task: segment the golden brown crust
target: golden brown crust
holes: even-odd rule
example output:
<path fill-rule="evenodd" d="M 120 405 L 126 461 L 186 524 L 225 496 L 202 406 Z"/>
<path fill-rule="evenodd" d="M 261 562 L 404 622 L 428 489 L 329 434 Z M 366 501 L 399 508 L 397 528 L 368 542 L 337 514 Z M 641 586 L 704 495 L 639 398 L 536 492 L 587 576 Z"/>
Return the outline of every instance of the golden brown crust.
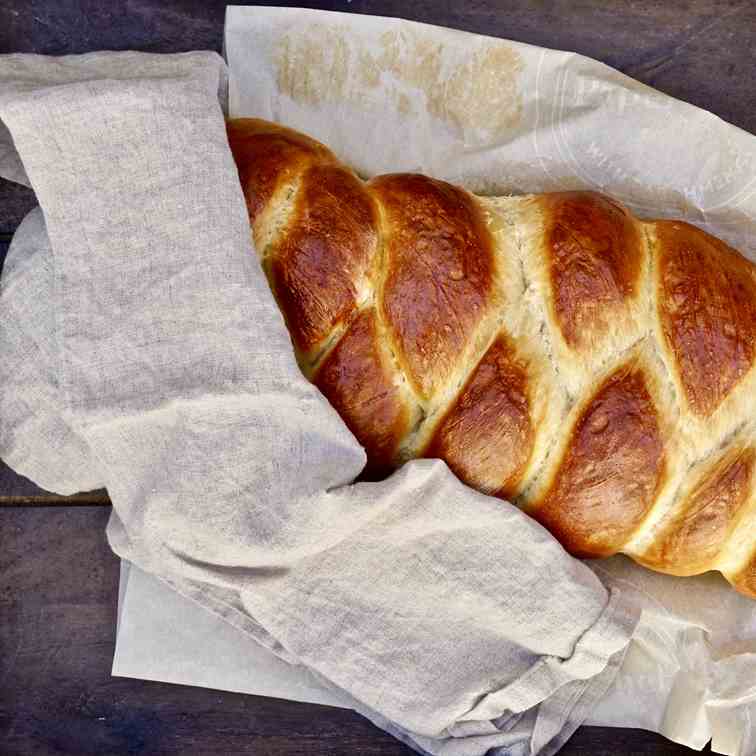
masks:
<path fill-rule="evenodd" d="M 709 416 L 745 374 L 753 367 L 756 356 L 756 278 L 753 265 L 721 241 L 686 223 L 675 221 L 658 221 L 655 225 L 657 240 L 659 276 L 659 315 L 664 335 L 675 359 L 675 364 L 690 407 L 699 416 Z"/>
<path fill-rule="evenodd" d="M 615 309 L 637 293 L 640 281 L 643 241 L 633 218 L 624 207 L 602 195 L 586 191 L 550 193 L 541 196 L 541 201 L 546 217 L 546 242 L 550 259 L 550 274 L 555 314 L 565 341 L 576 349 L 585 345 L 584 333 L 606 327 Z"/>
<path fill-rule="evenodd" d="M 655 407 L 642 370 L 632 363 L 620 368 L 607 378 L 580 414 L 571 432 L 570 439 L 553 482 L 541 501 L 533 505 L 532 514 L 552 532 L 569 551 L 580 556 L 607 556 L 618 552 L 641 522 L 652 505 L 664 473 L 664 447 Z"/>
<path fill-rule="evenodd" d="M 314 377 L 314 382 L 342 417 L 359 442 L 365 447 L 368 458 L 368 471 L 371 476 L 386 474 L 396 463 L 396 455 L 400 440 L 407 433 L 412 413 L 402 393 L 393 380 L 393 372 L 387 356 L 381 347 L 375 309 L 371 308 L 359 313 L 336 346 L 326 357 Z"/>
<path fill-rule="evenodd" d="M 377 247 L 377 216 L 374 202 L 361 181 L 349 171 L 338 165 L 311 166 L 303 175 L 293 210 L 281 239 L 270 254 L 270 272 L 276 297 L 286 317 L 287 323 L 295 343 L 301 351 L 308 352 L 321 343 L 337 324 L 342 323 L 355 309 L 360 298 L 359 288 L 370 270 Z"/>
<path fill-rule="evenodd" d="M 756 552 L 755 550 L 752 557 L 741 571 L 732 576 L 728 575 L 729 580 L 738 591 L 751 598 L 756 599 Z"/>
<path fill-rule="evenodd" d="M 482 317 L 491 292 L 493 276 L 492 243 L 481 211 L 468 193 L 449 184 L 414 174 L 390 174 L 373 179 L 368 185 L 382 207 L 383 221 L 385 279 L 382 295 L 383 316 L 393 335 L 399 355 L 416 390 L 425 398 L 430 397 L 450 375 Z"/>
<path fill-rule="evenodd" d="M 264 207 L 270 200 L 279 184 L 300 172 L 313 163 L 337 162 L 335 157 L 324 145 L 300 133 L 263 120 L 250 118 L 228 120 L 227 131 L 230 147 L 236 163 L 251 222 L 253 224 Z"/>
<path fill-rule="evenodd" d="M 738 444 L 700 472 L 695 485 L 679 507 L 662 523 L 650 547 L 637 561 L 661 571 L 681 575 L 692 575 L 711 569 L 722 547 L 737 523 L 737 516 L 749 495 L 756 457 L 756 450 Z"/>
<path fill-rule="evenodd" d="M 682 221 L 639 221 L 618 203 L 594 192 L 565 192 L 517 198 L 478 198 L 450 184 L 415 174 L 387 174 L 364 184 L 323 145 L 289 129 L 250 118 L 229 123 L 229 137 L 247 202 L 256 246 L 290 330 L 301 366 L 336 408 L 367 451 L 369 477 L 382 477 L 409 456 L 441 456 L 461 479 L 481 490 L 521 501 L 570 551 L 581 556 L 605 556 L 621 550 L 653 568 L 682 575 L 717 568 L 744 594 L 756 597 L 756 267 L 722 242 Z"/>
<path fill-rule="evenodd" d="M 423 452 L 423 456 L 442 458 L 461 480 L 481 490 L 507 498 L 515 493 L 531 454 L 534 441 L 534 431 L 531 420 L 527 364 L 518 358 L 512 340 L 503 332 L 497 336 L 436 428 L 429 444 Z"/>

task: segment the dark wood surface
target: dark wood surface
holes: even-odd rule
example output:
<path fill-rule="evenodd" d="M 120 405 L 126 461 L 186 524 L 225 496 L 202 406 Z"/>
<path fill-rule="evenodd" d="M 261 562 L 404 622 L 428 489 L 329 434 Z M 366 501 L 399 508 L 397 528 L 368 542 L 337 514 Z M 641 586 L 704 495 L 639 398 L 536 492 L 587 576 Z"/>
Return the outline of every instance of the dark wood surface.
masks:
<path fill-rule="evenodd" d="M 118 565 L 103 539 L 108 500 L 105 491 L 66 499 L 41 490 L 0 462 L 0 754 L 272 754 L 278 755 L 409 754 L 407 749 L 353 713 L 337 709 L 201 689 L 113 678 L 109 675 L 114 643 Z M 756 132 L 756 5 L 750 0 L 508 0 L 441 1 L 347 0 L 340 2 L 257 3 L 314 7 L 409 18 L 586 54 L 601 60 L 669 94 L 698 105 L 751 132 Z M 135 49 L 158 52 L 221 48 L 224 3 L 216 0 L 13 0 L 0 4 L 0 53 L 25 52 L 59 55 L 102 49 Z M 671 754 L 694 753 L 649 732 L 581 727 L 561 753 L 570 755 Z M 32 191 L 0 179 L 0 268 L 10 234 L 35 203 Z"/>

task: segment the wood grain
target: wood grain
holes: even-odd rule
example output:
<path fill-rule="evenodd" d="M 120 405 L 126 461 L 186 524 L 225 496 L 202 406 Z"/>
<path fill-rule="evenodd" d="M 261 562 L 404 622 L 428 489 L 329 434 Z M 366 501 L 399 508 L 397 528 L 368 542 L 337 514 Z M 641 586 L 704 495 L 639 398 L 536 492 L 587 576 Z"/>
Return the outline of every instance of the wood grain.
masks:
<path fill-rule="evenodd" d="M 410 756 L 411 751 L 355 713 L 339 709 L 189 687 L 110 677 L 114 641 L 118 582 L 118 561 L 108 548 L 103 534 L 109 512 L 96 508 L 21 508 L 0 511 L 3 545 L 0 551 L 0 732 L 0 753 L 30 756 L 53 753 L 76 754 L 176 754 L 247 754 L 257 756 Z M 617 756 L 621 754 L 669 756 L 693 752 L 648 732 L 582 727 L 562 751 L 563 756 Z"/>

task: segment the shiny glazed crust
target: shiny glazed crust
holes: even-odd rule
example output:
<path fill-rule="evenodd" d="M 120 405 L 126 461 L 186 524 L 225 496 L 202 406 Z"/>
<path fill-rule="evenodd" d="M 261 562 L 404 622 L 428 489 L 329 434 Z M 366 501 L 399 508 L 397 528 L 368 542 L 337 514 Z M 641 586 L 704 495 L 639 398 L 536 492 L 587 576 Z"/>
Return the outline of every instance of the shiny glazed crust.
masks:
<path fill-rule="evenodd" d="M 471 487 L 517 502 L 578 556 L 599 557 L 622 552 L 653 569 L 681 576 L 719 569 L 738 590 L 756 599 L 756 267 L 732 248 L 696 227 L 677 221 L 641 221 L 613 199 L 593 192 L 565 192 L 509 198 L 478 197 L 448 183 L 417 174 L 390 174 L 364 182 L 322 145 L 289 129 L 254 118 L 229 121 L 228 134 L 250 215 L 255 246 L 285 318 L 301 368 L 333 404 L 368 453 L 367 475 L 379 478 L 413 456 L 439 457 Z"/>

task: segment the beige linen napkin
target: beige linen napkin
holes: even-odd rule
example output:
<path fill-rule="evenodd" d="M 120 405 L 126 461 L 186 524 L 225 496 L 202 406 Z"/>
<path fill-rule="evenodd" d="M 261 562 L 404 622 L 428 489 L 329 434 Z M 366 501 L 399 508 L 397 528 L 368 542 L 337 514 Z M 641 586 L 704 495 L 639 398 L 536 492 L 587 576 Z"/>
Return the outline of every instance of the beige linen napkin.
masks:
<path fill-rule="evenodd" d="M 620 594 L 607 592 L 589 568 L 570 557 L 547 532 L 513 506 L 466 488 L 438 460 L 415 461 L 381 483 L 353 483 L 365 461 L 364 452 L 324 398 L 299 373 L 282 319 L 252 248 L 244 203 L 227 142 L 218 92 L 225 76 L 221 59 L 209 53 L 167 57 L 106 53 L 63 61 L 23 55 L 0 59 L 0 114 L 43 209 L 27 220 L 13 243 L 0 307 L 21 283 L 19 252 L 33 246 L 30 264 L 47 282 L 25 306 L 34 313 L 28 341 L 19 337 L 17 319 L 0 312 L 0 345 L 9 364 L 23 366 L 33 359 L 45 367 L 28 375 L 59 401 L 73 479 L 59 469 L 44 484 L 61 490 L 105 484 L 115 505 L 107 534 L 114 550 L 244 630 L 288 661 L 305 665 L 352 701 L 354 707 L 422 752 L 452 754 L 553 754 L 584 719 L 616 673 L 636 619 Z M 40 446 L 45 458 L 13 451 L 18 426 L 33 451 L 39 426 L 23 424 L 29 393 L 17 398 L 3 386 L 1 454 L 32 474 L 43 468 L 56 438 Z"/>

